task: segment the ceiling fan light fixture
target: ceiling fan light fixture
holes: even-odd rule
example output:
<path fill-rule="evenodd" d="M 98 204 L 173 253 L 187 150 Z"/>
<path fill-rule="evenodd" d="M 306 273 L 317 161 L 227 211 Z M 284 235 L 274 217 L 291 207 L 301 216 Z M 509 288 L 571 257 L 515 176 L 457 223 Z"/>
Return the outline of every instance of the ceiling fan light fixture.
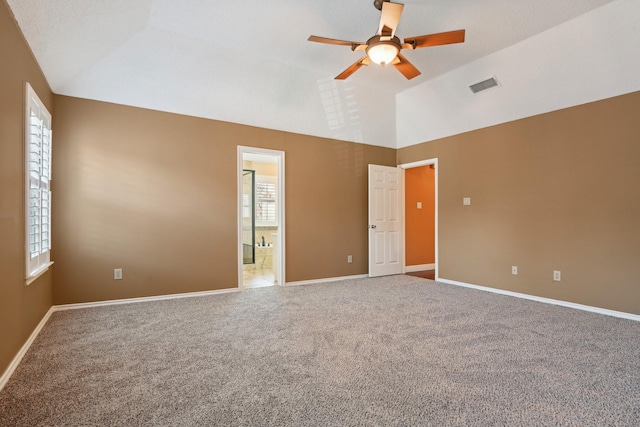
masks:
<path fill-rule="evenodd" d="M 392 63 L 399 53 L 401 48 L 397 36 L 390 40 L 381 41 L 379 36 L 375 36 L 367 42 L 368 46 L 366 52 L 371 61 L 382 66 Z"/>
<path fill-rule="evenodd" d="M 362 57 L 336 77 L 337 80 L 345 80 L 363 66 L 369 66 L 372 62 L 381 66 L 392 64 L 406 79 L 410 80 L 420 75 L 420 71 L 406 58 L 401 53 L 402 49 L 414 50 L 420 48 L 465 42 L 465 29 L 405 38 L 403 43 L 395 34 L 405 4 L 391 2 L 390 0 L 374 0 L 374 4 L 381 12 L 380 21 L 377 34 L 369 39 L 366 43 L 313 36 L 308 37 L 309 41 L 334 45 L 350 46 L 352 51 L 366 51 L 366 56 Z"/>

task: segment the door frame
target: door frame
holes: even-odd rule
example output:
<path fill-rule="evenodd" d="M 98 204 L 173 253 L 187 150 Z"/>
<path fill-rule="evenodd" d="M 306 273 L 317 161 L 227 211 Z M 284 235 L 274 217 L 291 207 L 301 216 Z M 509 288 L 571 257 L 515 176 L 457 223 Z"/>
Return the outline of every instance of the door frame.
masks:
<path fill-rule="evenodd" d="M 439 256 L 438 213 L 439 213 L 438 204 L 439 172 L 438 157 L 429 159 L 397 165 L 399 168 L 406 169 L 431 165 L 434 165 L 435 169 L 435 187 L 434 191 L 435 203 L 434 229 L 435 259 L 435 279 L 439 280 Z M 406 246 L 406 217 L 405 206 L 406 186 L 402 194 L 402 206 L 401 206 L 404 225 L 402 232 L 402 244 Z M 406 249 L 403 253 L 403 258 L 402 262 L 404 271 L 406 272 Z"/>
<path fill-rule="evenodd" d="M 238 233 L 237 240 L 238 288 L 243 291 L 243 272 L 242 221 L 243 199 L 242 182 L 243 162 L 244 154 L 253 154 L 266 155 L 276 157 L 277 169 L 276 203 L 278 215 L 278 237 L 274 245 L 277 252 L 273 254 L 277 259 L 277 265 L 272 266 L 277 270 L 277 277 L 274 277 L 278 285 L 285 286 L 285 267 L 286 263 L 285 236 L 285 152 L 283 151 L 260 148 L 256 147 L 238 146 L 237 149 L 237 223 Z"/>

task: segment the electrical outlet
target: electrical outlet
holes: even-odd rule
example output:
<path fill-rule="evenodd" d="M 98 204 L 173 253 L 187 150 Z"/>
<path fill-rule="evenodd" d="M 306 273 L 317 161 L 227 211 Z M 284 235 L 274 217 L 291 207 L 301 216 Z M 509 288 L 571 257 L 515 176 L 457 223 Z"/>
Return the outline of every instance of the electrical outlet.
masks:
<path fill-rule="evenodd" d="M 561 271 L 555 270 L 553 272 L 553 280 L 556 281 L 561 281 Z"/>
<path fill-rule="evenodd" d="M 123 276 L 122 268 L 118 268 L 114 269 L 114 280 L 122 280 Z"/>
<path fill-rule="evenodd" d="M 463 200 L 463 205 L 466 206 L 470 206 L 471 204 L 471 198 L 469 197 L 464 197 Z"/>
<path fill-rule="evenodd" d="M 348 263 L 352 263 L 352 255 L 348 255 L 347 260 Z"/>
<path fill-rule="evenodd" d="M 516 266 L 512 266 L 512 275 L 518 275 L 518 267 Z"/>

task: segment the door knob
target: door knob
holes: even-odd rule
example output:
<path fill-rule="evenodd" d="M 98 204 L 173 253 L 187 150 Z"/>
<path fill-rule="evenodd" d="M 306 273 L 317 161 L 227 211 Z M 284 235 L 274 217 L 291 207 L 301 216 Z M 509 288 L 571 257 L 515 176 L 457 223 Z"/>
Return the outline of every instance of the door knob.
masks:
<path fill-rule="evenodd" d="M 378 227 L 375 225 L 370 225 L 369 224 L 368 228 L 374 229 Z"/>

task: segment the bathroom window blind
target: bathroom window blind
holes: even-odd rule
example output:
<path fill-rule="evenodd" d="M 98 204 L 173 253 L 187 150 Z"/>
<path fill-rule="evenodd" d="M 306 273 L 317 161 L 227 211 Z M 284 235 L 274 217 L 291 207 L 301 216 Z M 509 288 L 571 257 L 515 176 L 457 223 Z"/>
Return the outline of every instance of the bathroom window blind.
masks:
<path fill-rule="evenodd" d="M 276 194 L 276 182 L 262 181 L 260 176 L 258 175 L 256 185 L 256 225 L 263 226 L 277 226 Z"/>

